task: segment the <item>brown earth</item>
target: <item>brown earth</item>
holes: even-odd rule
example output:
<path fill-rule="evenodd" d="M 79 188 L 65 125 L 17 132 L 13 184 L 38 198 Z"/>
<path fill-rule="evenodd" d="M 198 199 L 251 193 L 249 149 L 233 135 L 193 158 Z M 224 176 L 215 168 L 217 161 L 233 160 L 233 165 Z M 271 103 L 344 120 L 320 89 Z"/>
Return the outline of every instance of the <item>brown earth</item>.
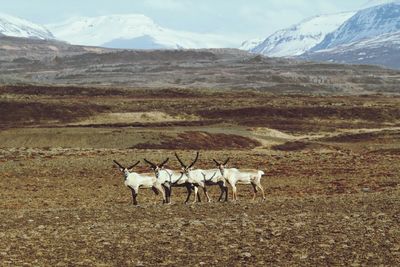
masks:
<path fill-rule="evenodd" d="M 251 149 L 261 145 L 261 143 L 255 140 L 241 136 L 236 135 L 219 133 L 217 134 L 213 134 L 205 132 L 198 132 L 191 131 L 178 134 L 176 138 L 170 138 L 166 136 L 162 136 L 160 144 L 142 143 L 136 145 L 131 148 L 146 149 L 190 149 L 194 150 L 225 149 Z"/>
<path fill-rule="evenodd" d="M 308 266 L 400 266 L 400 161 L 399 98 L 382 96 L 279 96 L 255 92 L 238 92 L 167 90 L 149 92 L 124 88 L 79 88 L 49 87 L 41 93 L 32 86 L 0 88 L 0 108 L 11 115 L 1 116 L 0 146 L 0 261 L 3 266 L 289 266 L 297 265 Z M 253 203 L 251 186 L 238 185 L 239 202 L 183 204 L 186 194 L 184 188 L 173 189 L 172 205 L 161 205 L 161 197 L 148 190 L 139 190 L 139 207 L 132 206 L 130 193 L 123 183 L 123 176 L 113 164 L 113 158 L 126 165 L 145 158 L 158 163 L 170 156 L 167 168 L 176 169 L 180 167 L 173 155 L 177 151 L 186 163 L 193 159 L 196 150 L 200 150 L 200 157 L 195 168 L 215 168 L 212 159 L 223 160 L 231 156 L 230 167 L 257 168 L 265 172 L 262 181 L 268 199 L 262 203 L 260 195 Z M 149 121 L 136 126 L 129 115 L 120 126 L 107 121 L 101 127 L 83 123 L 89 118 L 122 112 L 162 112 L 172 117 L 181 116 L 182 121 L 156 125 Z M 149 167 L 142 161 L 135 171 L 147 173 Z M 209 187 L 213 200 L 219 195 L 218 188 Z M 71 128 L 71 122 L 80 124 Z M 194 115 L 198 122 L 191 121 Z M 61 110 L 52 112 L 55 107 Z"/>
<path fill-rule="evenodd" d="M 334 131 L 339 128 L 344 129 L 375 128 L 379 127 L 400 125 L 399 97 L 378 95 L 364 96 L 318 96 L 284 95 L 279 96 L 253 91 L 225 91 L 172 89 L 158 90 L 150 90 L 121 88 L 117 89 L 101 88 L 73 87 L 53 87 L 45 89 L 42 94 L 35 94 L 44 87 L 37 86 L 10 86 L 0 87 L 0 108 L 3 114 L 0 126 L 13 128 L 30 125 L 51 126 L 59 126 L 61 122 L 79 122 L 92 116 L 107 113 L 151 112 L 162 112 L 172 116 L 186 117 L 186 124 L 199 125 L 198 117 L 209 124 L 213 122 L 256 127 L 267 127 L 293 133 L 302 132 Z M 119 126 L 146 126 L 146 124 L 129 121 Z M 167 122 L 166 123 L 181 125 L 185 122 Z M 191 121 L 194 115 L 196 118 L 195 122 Z"/>
<path fill-rule="evenodd" d="M 242 90 L 250 89 L 279 94 L 308 94 L 345 95 L 374 94 L 378 93 L 399 95 L 400 71 L 371 65 L 353 65 L 330 63 L 307 62 L 300 60 L 276 58 L 268 58 L 237 49 L 203 49 L 165 50 L 128 50 L 78 46 L 50 40 L 33 40 L 0 36 L 0 83 L 5 84 L 23 84 L 76 85 L 96 87 L 127 86 L 136 88 L 157 89 L 166 88 L 232 90 Z"/>

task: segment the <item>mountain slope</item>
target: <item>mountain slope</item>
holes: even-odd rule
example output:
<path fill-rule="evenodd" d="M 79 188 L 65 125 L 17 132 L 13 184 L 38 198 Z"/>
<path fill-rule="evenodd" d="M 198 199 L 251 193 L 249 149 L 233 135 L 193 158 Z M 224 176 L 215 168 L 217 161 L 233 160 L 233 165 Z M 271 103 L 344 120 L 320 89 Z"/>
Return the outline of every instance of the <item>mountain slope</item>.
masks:
<path fill-rule="evenodd" d="M 400 69 L 400 31 L 397 32 L 385 34 L 355 42 L 334 47 L 335 48 L 321 50 L 307 53 L 300 57 L 304 59 L 316 61 L 327 61 L 339 63 L 366 64 L 382 65 L 391 68 Z"/>
<path fill-rule="evenodd" d="M 310 50 L 315 51 L 332 48 L 341 45 L 353 43 L 362 40 L 375 37 L 384 34 L 400 31 L 400 2 L 397 2 L 373 7 L 362 10 L 358 12 L 335 31 L 327 35 L 323 41 Z"/>
<path fill-rule="evenodd" d="M 371 0 L 369 1 L 360 8 L 363 9 L 364 9 L 380 5 L 396 2 L 400 2 L 400 0 Z"/>
<path fill-rule="evenodd" d="M 281 30 L 273 34 L 267 38 L 261 43 L 250 51 L 268 56 L 279 57 L 294 56 L 302 54 L 322 41 L 327 34 L 335 30 L 345 21 L 355 14 L 355 12 L 345 12 L 347 13 L 342 13 L 318 16 L 305 20 L 287 29 Z"/>
<path fill-rule="evenodd" d="M 261 38 L 257 38 L 253 39 L 247 40 L 243 42 L 239 48 L 240 50 L 244 50 L 249 51 L 253 49 L 259 45 L 265 40 Z"/>
<path fill-rule="evenodd" d="M 379 3 L 375 1 L 371 3 L 372 7 L 360 11 L 347 21 L 333 33 L 327 35 L 325 39 L 319 44 L 300 57 L 309 60 L 326 61 L 342 63 L 375 64 L 393 68 L 400 69 L 400 2 L 398 1 L 387 4 L 375 6 L 374 3 Z"/>
<path fill-rule="evenodd" d="M 42 26 L 33 23 L 26 20 L 5 14 L 0 13 L 0 35 L 6 36 L 17 37 L 33 38 L 40 39 L 54 39 L 52 33 Z"/>
<path fill-rule="evenodd" d="M 110 49 L 97 47 L 79 46 L 71 45 L 65 42 L 58 41 L 54 39 L 49 40 L 16 37 L 4 36 L 0 36 L 0 62 L 7 62 L 5 61 L 14 62 L 27 63 L 31 61 L 37 64 L 36 60 L 45 62 L 49 60 L 53 60 L 57 57 L 65 57 L 85 54 L 86 53 L 98 53 L 99 55 L 103 53 L 109 53 L 114 51 L 117 49 Z"/>
<path fill-rule="evenodd" d="M 150 48 L 164 48 L 168 49 L 189 48 L 216 48 L 232 46 L 233 42 L 217 35 L 193 33 L 191 32 L 177 31 L 161 27 L 148 17 L 137 14 L 131 14 L 127 15 L 114 15 L 94 17 L 82 17 L 72 18 L 66 21 L 60 23 L 46 25 L 54 33 L 56 37 L 74 44 L 109 47 L 116 48 L 139 48 L 143 49 Z"/>

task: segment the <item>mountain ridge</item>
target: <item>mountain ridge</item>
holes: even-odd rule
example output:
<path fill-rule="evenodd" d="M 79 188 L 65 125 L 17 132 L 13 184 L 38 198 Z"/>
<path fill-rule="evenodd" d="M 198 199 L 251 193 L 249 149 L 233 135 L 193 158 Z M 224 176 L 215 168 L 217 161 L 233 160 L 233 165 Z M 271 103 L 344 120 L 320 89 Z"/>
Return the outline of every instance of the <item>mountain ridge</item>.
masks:
<path fill-rule="evenodd" d="M 108 46 L 113 45 L 119 48 L 134 49 L 142 48 L 143 43 L 147 43 L 148 47 L 155 47 L 161 49 L 201 48 L 221 48 L 233 43 L 233 41 L 219 35 L 198 33 L 181 31 L 174 30 L 160 26 L 150 18 L 141 14 L 117 14 L 115 15 L 110 15 L 94 17 L 75 17 L 59 23 L 51 24 L 46 25 L 53 33 L 57 38 L 68 42 L 72 44 L 96 46 Z"/>
<path fill-rule="evenodd" d="M 267 56 L 278 57 L 288 57 L 297 58 L 302 60 L 325 61 L 338 63 L 365 64 L 371 64 L 384 66 L 397 69 L 400 69 L 400 58 L 396 55 L 400 55 L 400 1 L 377 0 L 368 2 L 367 8 L 361 8 L 358 12 L 343 13 L 349 15 L 347 19 L 336 14 L 318 16 L 307 19 L 289 28 L 278 31 L 250 50 L 251 52 Z M 324 24 L 324 20 L 329 22 L 329 27 L 319 30 L 320 26 Z M 308 28 L 306 24 L 311 24 L 316 30 L 312 31 L 313 28 Z M 332 20 L 327 19 L 330 15 Z M 320 19 L 320 23 L 316 23 Z"/>
<path fill-rule="evenodd" d="M 252 52 L 268 56 L 277 57 L 298 56 L 309 50 L 323 40 L 326 35 L 336 29 L 346 20 L 352 16 L 356 12 L 343 12 L 331 14 L 315 16 L 304 20 L 288 28 L 280 30 L 271 35 L 255 47 L 249 50 Z"/>
<path fill-rule="evenodd" d="M 51 32 L 43 26 L 34 23 L 24 19 L 6 14 L 0 12 L 0 35 L 6 36 L 17 37 L 33 38 L 42 39 L 53 39 L 55 38 Z"/>
<path fill-rule="evenodd" d="M 361 10 L 344 23 L 335 31 L 327 35 L 322 42 L 315 46 L 309 51 L 315 51 L 332 48 L 336 46 L 353 43 L 364 39 L 373 38 L 380 35 L 400 31 L 400 2 L 398 3 L 392 3 L 376 6 Z"/>

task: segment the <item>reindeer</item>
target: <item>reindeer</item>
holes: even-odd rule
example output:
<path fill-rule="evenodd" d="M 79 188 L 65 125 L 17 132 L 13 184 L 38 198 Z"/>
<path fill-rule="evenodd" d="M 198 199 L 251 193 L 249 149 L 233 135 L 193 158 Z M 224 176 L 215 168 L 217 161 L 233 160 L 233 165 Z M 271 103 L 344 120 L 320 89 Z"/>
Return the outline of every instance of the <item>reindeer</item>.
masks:
<path fill-rule="evenodd" d="M 188 178 L 183 171 L 176 171 L 164 168 L 164 165 L 169 161 L 169 157 L 160 164 L 156 164 L 146 159 L 143 160 L 149 164 L 151 168 L 154 172 L 157 179 L 162 185 L 166 192 L 167 203 L 170 203 L 171 199 L 172 187 L 186 187 L 188 194 L 185 203 L 187 203 L 194 188 L 194 185 L 188 182 Z"/>
<path fill-rule="evenodd" d="M 193 162 L 189 165 L 185 165 L 181 159 L 179 157 L 177 153 L 175 153 L 175 156 L 181 165 L 181 173 L 185 175 L 187 180 L 187 183 L 190 184 L 194 191 L 195 198 L 193 202 L 194 203 L 195 203 L 197 199 L 200 203 L 202 201 L 198 192 L 198 187 L 200 186 L 204 189 L 205 187 L 203 179 L 202 180 L 203 176 L 199 172 L 200 176 L 196 174 L 198 173 L 197 172 L 192 170 L 193 165 L 197 162 L 199 156 L 199 152 L 196 152 L 196 156 Z M 190 173 L 194 173 L 191 176 Z M 188 199 L 190 196 L 189 194 Z"/>
<path fill-rule="evenodd" d="M 235 168 L 226 168 L 226 165 L 231 158 L 227 158 L 224 163 L 220 163 L 214 159 L 213 160 L 216 164 L 221 174 L 225 179 L 232 187 L 232 197 L 233 201 L 237 201 L 237 191 L 236 184 L 252 184 L 254 192 L 253 198 L 253 202 L 255 200 L 257 192 L 257 188 L 261 189 L 263 200 L 265 200 L 265 193 L 262 185 L 261 184 L 261 178 L 264 172 L 260 170 L 251 169 L 247 170 L 239 170 Z"/>
<path fill-rule="evenodd" d="M 220 173 L 219 169 L 208 169 L 210 170 L 197 169 L 193 170 L 192 167 L 197 160 L 199 155 L 197 151 L 195 160 L 189 166 L 185 165 L 176 152 L 175 156 L 181 165 L 182 166 L 182 170 L 188 178 L 188 181 L 194 185 L 195 195 L 195 203 L 196 201 L 196 195 L 200 202 L 201 200 L 198 194 L 198 187 L 200 186 L 203 190 L 208 202 L 211 202 L 211 199 L 207 191 L 206 185 L 210 186 L 214 185 L 218 185 L 220 187 L 221 193 L 218 201 L 222 201 L 221 200 L 225 192 L 225 202 L 228 198 L 228 188 L 226 185 L 224 177 Z"/>
<path fill-rule="evenodd" d="M 138 205 L 137 198 L 136 200 L 140 188 L 151 188 L 157 195 L 161 192 L 163 199 L 163 203 L 166 203 L 166 198 L 165 191 L 161 184 L 157 181 L 156 177 L 152 174 L 146 173 L 139 174 L 135 172 L 132 172 L 132 169 L 140 163 L 140 160 L 131 166 L 125 167 L 115 160 L 112 161 L 118 166 L 120 171 L 124 174 L 124 183 L 131 191 L 132 195 L 133 205 Z"/>
<path fill-rule="evenodd" d="M 218 169 L 208 169 L 206 170 L 202 170 L 202 174 L 204 177 L 205 185 L 208 186 L 213 186 L 218 185 L 220 189 L 220 195 L 218 199 L 218 202 L 220 202 L 225 194 L 225 198 L 224 201 L 227 202 L 228 200 L 228 187 L 225 179 Z M 211 202 L 211 200 L 208 194 L 206 187 L 204 187 L 204 192 L 209 202 Z"/>

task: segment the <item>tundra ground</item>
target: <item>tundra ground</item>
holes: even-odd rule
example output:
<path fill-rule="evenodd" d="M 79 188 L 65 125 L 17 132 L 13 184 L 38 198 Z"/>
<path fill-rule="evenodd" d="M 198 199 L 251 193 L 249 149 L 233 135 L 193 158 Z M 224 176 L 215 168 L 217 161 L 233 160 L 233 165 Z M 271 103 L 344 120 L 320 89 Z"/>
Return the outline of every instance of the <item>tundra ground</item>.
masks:
<path fill-rule="evenodd" d="M 1 111 L 0 188 L 0 262 L 5 266 L 227 266 L 349 265 L 395 266 L 400 264 L 400 98 L 381 96 L 280 96 L 251 92 L 179 91 L 172 90 L 154 91 L 115 89 L 103 94 L 103 89 L 77 88 L 49 88 L 37 96 L 32 87 L 1 88 Z M 172 154 L 177 150 L 184 160 L 190 161 L 198 149 L 201 153 L 196 168 L 212 168 L 212 159 L 232 158 L 229 166 L 241 168 L 258 168 L 265 171 L 262 183 L 267 193 L 267 200 L 262 203 L 260 194 L 253 203 L 251 187 L 239 186 L 239 202 L 205 203 L 203 193 L 201 203 L 184 205 L 185 189 L 173 189 L 172 205 L 162 205 L 161 198 L 149 190 L 140 190 L 138 200 L 141 206 L 133 207 L 129 190 L 123 186 L 123 176 L 112 163 L 113 158 L 127 165 L 145 157 L 157 163 L 170 156 L 169 168 L 179 168 Z M 136 171 L 149 171 L 142 160 Z M 214 202 L 219 193 L 217 188 L 210 188 Z"/>

